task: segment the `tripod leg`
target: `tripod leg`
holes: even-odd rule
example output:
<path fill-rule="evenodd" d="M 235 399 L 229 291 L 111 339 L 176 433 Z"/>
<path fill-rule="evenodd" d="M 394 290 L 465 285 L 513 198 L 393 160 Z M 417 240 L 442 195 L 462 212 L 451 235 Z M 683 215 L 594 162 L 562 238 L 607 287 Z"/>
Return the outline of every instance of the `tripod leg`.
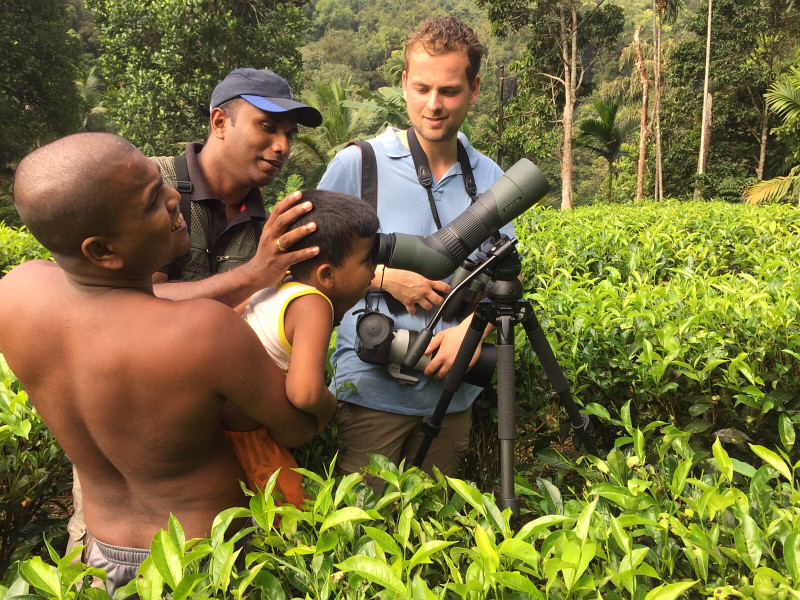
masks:
<path fill-rule="evenodd" d="M 424 418 L 420 424 L 424 437 L 412 464 L 420 468 L 433 440 L 438 434 L 441 429 L 441 423 L 446 413 L 453 396 L 460 385 L 475 351 L 480 343 L 488 321 L 485 308 L 479 305 L 474 314 L 472 320 L 452 365 L 445 379 L 443 390 L 433 414 Z"/>
<path fill-rule="evenodd" d="M 516 429 L 515 398 L 516 393 L 514 355 L 515 350 L 514 341 L 514 323 L 511 316 L 503 315 L 499 319 L 498 327 L 497 364 L 498 424 L 498 435 L 500 450 L 501 496 L 498 500 L 498 506 L 502 509 L 511 508 L 513 516 L 518 517 L 520 512 L 520 501 L 514 490 L 514 447 L 516 436 Z"/>
<path fill-rule="evenodd" d="M 581 443 L 587 452 L 596 456 L 600 456 L 594 440 L 594 428 L 588 416 L 580 411 L 572 398 L 566 378 L 540 325 L 529 303 L 524 308 L 524 314 L 521 321 L 528 338 L 554 390 L 558 395 L 562 406 L 568 414 L 576 443 Z"/>

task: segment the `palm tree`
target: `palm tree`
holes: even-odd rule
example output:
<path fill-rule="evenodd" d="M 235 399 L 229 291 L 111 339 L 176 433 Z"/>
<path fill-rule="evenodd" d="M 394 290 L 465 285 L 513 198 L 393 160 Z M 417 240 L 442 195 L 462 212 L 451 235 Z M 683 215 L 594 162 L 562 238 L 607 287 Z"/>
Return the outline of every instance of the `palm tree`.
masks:
<path fill-rule="evenodd" d="M 74 81 L 81 98 L 83 115 L 82 128 L 87 131 L 105 131 L 105 115 L 108 110 L 104 102 L 104 96 L 106 84 L 99 72 L 97 66 L 93 65 L 88 70 L 79 72 L 79 78 Z"/>
<path fill-rule="evenodd" d="M 608 202 L 612 201 L 613 165 L 623 154 L 622 145 L 625 141 L 638 127 L 637 119 L 632 118 L 626 119 L 619 123 L 615 122 L 621 99 L 617 97 L 607 103 L 601 98 L 596 99 L 593 104 L 599 118 L 583 120 L 579 125 L 580 133 L 577 139 L 578 144 L 591 150 L 608 161 Z"/>
<path fill-rule="evenodd" d="M 335 154 L 351 140 L 365 138 L 374 134 L 381 123 L 380 114 L 354 101 L 349 88 L 351 82 L 347 79 L 328 82 L 318 82 L 311 93 L 304 95 L 303 101 L 319 110 L 323 117 L 323 122 L 319 127 L 305 131 L 293 140 L 290 157 L 293 164 L 303 173 L 306 187 L 316 186 L 326 167 Z"/>
<path fill-rule="evenodd" d="M 795 67 L 790 69 L 785 78 L 776 81 L 765 95 L 768 107 L 783 119 L 783 128 L 790 129 L 800 125 L 800 67 Z M 800 205 L 800 150 L 795 150 L 787 163 L 791 167 L 785 175 L 778 176 L 768 180 L 761 181 L 746 189 L 743 195 L 746 202 L 750 204 L 758 204 L 763 201 L 767 201 L 784 197 L 791 191 L 798 195 L 798 205 Z"/>

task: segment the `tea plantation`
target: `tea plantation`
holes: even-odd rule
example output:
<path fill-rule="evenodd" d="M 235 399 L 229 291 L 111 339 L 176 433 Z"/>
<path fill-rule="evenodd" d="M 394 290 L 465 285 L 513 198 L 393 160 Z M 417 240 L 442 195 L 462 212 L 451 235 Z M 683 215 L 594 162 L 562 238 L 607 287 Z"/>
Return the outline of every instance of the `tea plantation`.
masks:
<path fill-rule="evenodd" d="M 497 508 L 492 492 L 498 451 L 490 433 L 495 412 L 490 391 L 480 406 L 466 476 L 479 484 L 439 476 L 433 480 L 413 468 L 397 467 L 376 456 L 368 470 L 387 482 L 379 498 L 356 475 L 336 477 L 332 430 L 303 461 L 308 497 L 304 511 L 275 503 L 269 492 L 250 496 L 248 507 L 221 512 L 208 540 L 187 540 L 174 517 L 154 540 L 139 577 L 115 597 L 136 593 L 143 598 L 483 599 L 520 598 L 671 600 L 678 598 L 800 598 L 800 494 L 796 429 L 800 422 L 798 314 L 800 291 L 800 213 L 795 207 L 671 201 L 662 204 L 600 205 L 563 212 L 533 209 L 517 225 L 525 288 L 576 398 L 597 425 L 602 456 L 588 456 L 558 434 L 564 417 L 521 328 L 517 332 L 517 423 L 520 466 L 515 485 L 524 507 L 517 519 Z M 87 586 L 96 571 L 63 556 L 63 490 L 69 483 L 69 465 L 33 411 L 13 375 L 0 360 L 0 598 L 107 598 L 106 592 Z M 47 256 L 28 235 L 0 227 L 0 273 L 25 258 Z M 232 519 L 252 516 L 252 526 L 235 533 L 228 531 Z"/>

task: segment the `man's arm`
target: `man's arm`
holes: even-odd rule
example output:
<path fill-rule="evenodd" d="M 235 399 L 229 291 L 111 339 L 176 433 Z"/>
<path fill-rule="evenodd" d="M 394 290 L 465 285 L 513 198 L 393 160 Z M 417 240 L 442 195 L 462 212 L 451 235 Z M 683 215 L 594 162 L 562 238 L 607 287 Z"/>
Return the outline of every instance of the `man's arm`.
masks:
<path fill-rule="evenodd" d="M 290 403 L 286 394 L 286 376 L 269 356 L 253 330 L 232 311 L 216 303 L 209 303 L 212 313 L 204 314 L 204 324 L 192 333 L 193 339 L 208 340 L 207 344 L 213 344 L 213 352 L 204 353 L 204 357 L 213 356 L 213 360 L 206 359 L 206 371 L 197 376 L 212 376 L 217 380 L 211 382 L 223 398 L 233 403 L 248 416 L 266 426 L 275 442 L 284 447 L 296 447 L 309 441 L 315 434 L 317 423 L 316 417 L 297 408 Z M 193 346 L 204 346 L 201 342 Z"/>
<path fill-rule="evenodd" d="M 334 414 L 337 404 L 336 398 L 329 390 L 325 381 L 325 367 L 333 323 L 331 308 L 327 300 L 318 294 L 308 294 L 295 299 L 287 307 L 284 320 L 286 335 L 292 346 L 292 353 L 286 380 L 286 391 L 289 401 L 298 408 L 317 416 L 317 433 L 322 431 Z"/>
<path fill-rule="evenodd" d="M 291 265 L 316 255 L 319 250 L 315 247 L 292 252 L 288 251 L 281 252 L 276 243 L 278 239 L 283 248 L 289 248 L 295 243 L 312 232 L 317 227 L 312 223 L 291 231 L 287 231 L 288 227 L 302 215 L 311 210 L 311 202 L 301 202 L 301 192 L 295 192 L 285 198 L 275 206 L 263 229 L 256 253 L 251 260 L 239 267 L 199 281 L 162 283 L 165 274 L 154 275 L 154 291 L 157 296 L 174 300 L 182 300 L 200 298 L 208 298 L 216 300 L 233 307 L 245 301 L 256 291 L 276 285 L 284 276 L 287 270 Z"/>

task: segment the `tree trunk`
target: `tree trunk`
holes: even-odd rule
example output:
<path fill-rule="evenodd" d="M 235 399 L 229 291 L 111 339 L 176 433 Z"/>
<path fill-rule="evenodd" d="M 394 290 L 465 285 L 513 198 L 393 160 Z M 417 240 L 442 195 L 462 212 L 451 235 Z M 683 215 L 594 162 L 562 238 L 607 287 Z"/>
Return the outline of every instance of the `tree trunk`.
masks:
<path fill-rule="evenodd" d="M 657 202 L 663 200 L 662 148 L 661 143 L 660 116 L 662 90 L 661 81 L 661 15 L 658 0 L 653 0 L 654 54 L 654 115 L 653 119 L 654 125 L 655 156 L 654 179 L 654 198 Z"/>
<path fill-rule="evenodd" d="M 697 175 L 705 174 L 710 144 L 711 122 L 712 110 L 711 106 L 712 102 L 711 94 L 709 92 L 711 39 L 712 5 L 714 0 L 709 0 L 708 9 L 706 51 L 705 70 L 703 100 L 703 109 L 701 131 L 701 140 L 698 160 Z M 697 200 L 701 197 L 701 190 L 697 186 L 694 191 L 694 199 Z"/>
<path fill-rule="evenodd" d="M 608 195 L 607 199 L 609 203 L 613 202 L 613 174 L 614 176 L 613 167 L 613 162 L 608 160 Z"/>
<path fill-rule="evenodd" d="M 498 144 L 497 157 L 496 161 L 498 165 L 501 165 L 502 159 L 502 137 L 504 129 L 504 65 L 500 65 L 499 70 L 499 87 L 498 94 L 499 98 L 498 121 Z"/>
<path fill-rule="evenodd" d="M 756 172 L 757 178 L 760 182 L 763 178 L 765 162 L 767 144 L 769 129 L 769 106 L 765 101 L 762 116 L 762 123 L 760 141 L 760 146 L 759 157 Z"/>
<path fill-rule="evenodd" d="M 563 142 L 561 167 L 562 187 L 562 193 L 561 210 L 573 209 L 572 163 L 573 125 L 576 96 L 577 66 L 577 8 L 571 4 L 571 28 L 567 27 L 566 16 L 562 13 L 561 17 L 563 51 L 562 56 L 565 67 L 564 76 L 565 102 L 563 116 Z"/>
<path fill-rule="evenodd" d="M 638 163 L 637 174 L 637 188 L 635 200 L 640 202 L 643 198 L 647 147 L 647 139 L 649 135 L 650 124 L 647 117 L 649 97 L 649 83 L 642 55 L 640 37 L 641 25 L 636 30 L 634 36 L 636 51 L 636 65 L 642 85 L 642 103 L 640 119 L 640 133 Z"/>

